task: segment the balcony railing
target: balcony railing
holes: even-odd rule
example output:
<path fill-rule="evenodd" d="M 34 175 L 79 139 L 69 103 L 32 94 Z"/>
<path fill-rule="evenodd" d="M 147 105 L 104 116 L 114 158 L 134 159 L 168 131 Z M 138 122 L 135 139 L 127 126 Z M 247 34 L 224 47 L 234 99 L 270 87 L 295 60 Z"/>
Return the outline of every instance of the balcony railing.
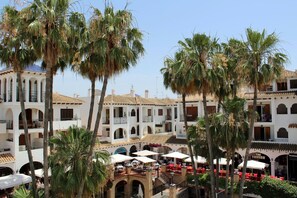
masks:
<path fill-rule="evenodd" d="M 197 117 L 191 115 L 187 115 L 186 117 L 187 121 L 193 122 L 197 120 Z M 184 116 L 182 113 L 180 116 L 180 120 L 181 122 L 184 121 Z"/>
<path fill-rule="evenodd" d="M 37 102 L 37 96 L 38 98 L 37 93 L 38 95 L 37 91 L 31 91 L 31 93 L 29 95 L 29 102 Z"/>
<path fill-rule="evenodd" d="M 13 120 L 6 120 L 6 129 L 13 129 Z"/>
<path fill-rule="evenodd" d="M 115 117 L 114 120 L 114 124 L 126 124 L 127 122 L 127 118 L 125 117 Z"/>
<path fill-rule="evenodd" d="M 110 124 L 110 122 L 109 117 L 102 117 L 102 123 L 105 124 Z"/>
<path fill-rule="evenodd" d="M 258 122 L 272 122 L 272 119 L 271 114 L 263 114 L 260 116 L 258 116 L 257 121 Z"/>
<path fill-rule="evenodd" d="M 28 129 L 43 128 L 43 121 L 35 120 L 31 121 L 27 121 L 27 123 Z M 24 129 L 24 126 L 22 120 L 20 120 L 19 125 L 19 129 Z"/>
<path fill-rule="evenodd" d="M 153 117 L 151 116 L 143 116 L 143 122 L 153 122 Z"/>
<path fill-rule="evenodd" d="M 172 118 L 172 116 L 170 115 L 166 115 L 166 120 L 171 120 Z"/>
<path fill-rule="evenodd" d="M 16 95 L 16 101 L 19 102 L 20 100 L 19 96 L 19 92 L 17 88 Z M 23 89 L 23 97 L 25 103 L 26 101 L 26 91 L 27 90 Z"/>
<path fill-rule="evenodd" d="M 12 102 L 12 91 L 8 91 L 8 102 Z"/>

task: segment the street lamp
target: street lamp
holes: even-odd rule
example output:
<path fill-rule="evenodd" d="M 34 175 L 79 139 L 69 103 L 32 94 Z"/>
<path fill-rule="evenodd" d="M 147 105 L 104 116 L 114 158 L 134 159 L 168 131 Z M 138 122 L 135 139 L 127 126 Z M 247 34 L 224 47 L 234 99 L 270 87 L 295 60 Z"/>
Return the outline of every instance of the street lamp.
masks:
<path fill-rule="evenodd" d="M 174 172 L 172 172 L 174 171 L 170 172 L 171 176 L 171 184 L 173 184 L 173 180 Z"/>

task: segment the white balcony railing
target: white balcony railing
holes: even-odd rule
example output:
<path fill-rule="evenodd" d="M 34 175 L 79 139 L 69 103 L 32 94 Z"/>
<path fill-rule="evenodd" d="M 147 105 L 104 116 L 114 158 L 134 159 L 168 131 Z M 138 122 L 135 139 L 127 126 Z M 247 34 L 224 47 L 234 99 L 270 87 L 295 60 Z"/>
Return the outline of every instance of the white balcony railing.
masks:
<path fill-rule="evenodd" d="M 6 133 L 6 121 L 2 120 L 0 120 L 0 135 L 2 133 Z"/>
<path fill-rule="evenodd" d="M 153 122 L 153 117 L 151 116 L 143 116 L 143 122 Z"/>
<path fill-rule="evenodd" d="M 56 130 L 66 130 L 70 127 L 72 126 L 76 126 L 81 127 L 81 120 L 79 119 L 75 120 L 71 120 L 63 121 L 53 121 L 53 129 Z"/>
<path fill-rule="evenodd" d="M 125 117 L 115 117 L 114 120 L 114 124 L 126 124 L 127 122 L 127 118 Z"/>

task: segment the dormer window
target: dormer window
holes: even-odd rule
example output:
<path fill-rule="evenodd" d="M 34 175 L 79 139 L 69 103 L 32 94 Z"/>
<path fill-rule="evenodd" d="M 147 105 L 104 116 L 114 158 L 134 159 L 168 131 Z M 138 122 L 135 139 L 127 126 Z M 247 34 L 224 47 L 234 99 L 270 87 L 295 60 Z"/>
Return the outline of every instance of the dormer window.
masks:
<path fill-rule="evenodd" d="M 297 79 L 293 79 L 291 80 L 290 81 L 290 89 L 297 89 Z"/>

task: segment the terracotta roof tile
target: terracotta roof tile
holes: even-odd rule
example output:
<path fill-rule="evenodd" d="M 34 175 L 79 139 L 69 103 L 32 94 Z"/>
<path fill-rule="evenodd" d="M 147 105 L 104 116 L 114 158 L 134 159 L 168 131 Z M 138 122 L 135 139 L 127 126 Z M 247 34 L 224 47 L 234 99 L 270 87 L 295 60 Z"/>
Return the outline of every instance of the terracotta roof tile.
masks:
<path fill-rule="evenodd" d="M 113 104 L 132 105 L 168 105 L 175 104 L 175 100 L 170 99 L 166 99 L 148 98 L 144 98 L 139 96 L 133 97 L 127 94 L 128 95 L 110 95 L 106 96 L 104 100 L 104 104 Z"/>
<path fill-rule="evenodd" d="M 53 93 L 53 104 L 82 104 L 83 102 L 82 100 L 75 98 L 67 96 L 62 95 L 57 93 Z"/>
<path fill-rule="evenodd" d="M 165 135 L 151 134 L 147 134 L 143 139 L 142 137 L 141 142 L 144 142 L 158 144 L 187 144 L 187 141 L 184 139 L 177 139 L 176 136 L 172 135 Z"/>
<path fill-rule="evenodd" d="M 283 143 L 264 142 L 253 142 L 251 148 L 256 149 L 274 150 L 285 151 L 292 152 L 296 152 L 297 150 L 297 144 Z"/>
<path fill-rule="evenodd" d="M 297 123 L 292 123 L 290 124 L 289 124 L 288 128 L 297 128 Z"/>
<path fill-rule="evenodd" d="M 5 154 L 0 154 L 0 164 L 4 164 L 11 163 L 15 161 L 15 159 L 12 154 L 8 153 L 3 153 Z"/>

